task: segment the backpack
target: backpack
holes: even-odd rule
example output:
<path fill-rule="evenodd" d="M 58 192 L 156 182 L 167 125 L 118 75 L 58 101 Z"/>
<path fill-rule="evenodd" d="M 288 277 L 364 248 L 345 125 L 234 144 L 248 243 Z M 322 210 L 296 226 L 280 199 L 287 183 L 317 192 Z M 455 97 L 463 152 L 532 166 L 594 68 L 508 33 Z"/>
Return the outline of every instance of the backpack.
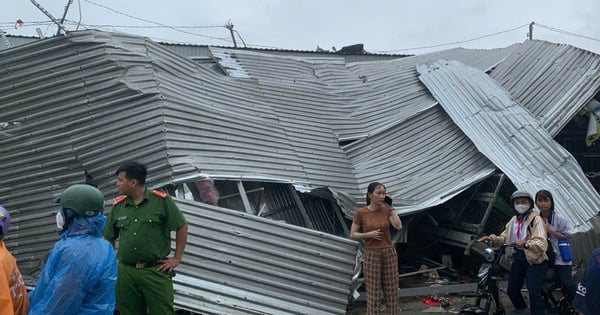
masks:
<path fill-rule="evenodd" d="M 548 258 L 548 263 L 549 267 L 551 267 L 555 265 L 556 253 L 554 252 L 552 244 L 548 236 L 547 239 L 547 244 L 546 255 Z M 535 221 L 535 220 L 536 219 L 532 220 L 527 229 L 528 235 L 532 235 L 531 230 Z"/>

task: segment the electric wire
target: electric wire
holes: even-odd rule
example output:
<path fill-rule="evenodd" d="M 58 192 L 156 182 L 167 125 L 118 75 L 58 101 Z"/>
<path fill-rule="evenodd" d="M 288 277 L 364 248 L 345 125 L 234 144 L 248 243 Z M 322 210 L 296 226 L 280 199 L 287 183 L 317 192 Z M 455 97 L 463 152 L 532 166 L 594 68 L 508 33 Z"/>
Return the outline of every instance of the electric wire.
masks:
<path fill-rule="evenodd" d="M 559 33 L 572 36 L 600 42 L 600 39 L 584 35 L 582 35 L 566 31 L 556 28 L 548 26 L 542 25 L 544 24 L 535 23 L 535 26 L 538 26 L 545 29 Z"/>
<path fill-rule="evenodd" d="M 86 0 L 84 1 L 110 11 L 130 18 L 149 23 L 161 26 L 179 32 L 195 36 L 207 38 L 224 41 L 231 42 L 231 40 L 219 37 L 212 36 L 199 34 L 183 30 L 167 25 L 149 20 L 141 18 L 125 13 L 119 11 L 111 8 L 107 6 L 100 4 L 90 0 Z"/>
<path fill-rule="evenodd" d="M 78 0 L 78 5 L 79 17 L 77 25 L 75 30 L 77 31 L 78 30 L 81 23 L 82 17 L 81 3 L 80 0 Z"/>
<path fill-rule="evenodd" d="M 381 51 L 376 51 L 376 53 L 391 53 L 395 52 L 404 51 L 435 48 L 446 46 L 461 44 L 478 40 L 494 36 L 505 33 L 514 31 L 529 25 L 528 23 L 510 29 L 489 34 L 469 39 L 465 40 L 439 44 L 429 46 L 425 46 L 409 48 L 391 50 Z"/>
<path fill-rule="evenodd" d="M 206 26 L 180 25 L 167 25 L 136 17 L 126 14 L 89 0 L 84 1 L 101 7 L 111 11 L 131 18 L 150 23 L 155 25 L 129 25 L 107 24 L 87 24 L 81 23 L 81 17 L 82 19 L 80 0 L 78 0 L 79 8 L 80 12 L 78 21 L 65 20 L 65 24 L 76 25 L 76 31 L 81 26 L 88 28 L 94 28 L 114 31 L 118 28 L 143 29 L 156 29 L 165 28 L 192 35 L 202 37 L 229 42 L 231 42 L 231 38 L 227 37 L 220 37 L 204 35 L 186 31 L 182 29 L 197 29 L 224 28 L 225 26 L 212 25 Z M 469 39 L 420 47 L 405 48 L 390 50 L 374 51 L 374 53 L 381 53 L 386 54 L 398 52 L 442 47 L 466 43 L 514 31 L 529 26 L 530 22 L 513 28 Z M 536 23 L 534 25 L 544 29 L 565 35 L 581 38 L 598 42 L 600 42 L 599 38 L 578 34 L 542 24 Z M 246 47 L 251 47 L 271 49 L 286 49 L 284 48 L 265 45 L 246 43 L 239 32 L 240 31 L 234 30 L 238 37 Z M 54 23 L 51 21 L 33 21 L 19 27 L 22 28 L 40 26 L 45 26 L 49 27 Z M 0 27 L 12 28 L 15 22 L 0 22 Z M 171 40 L 167 40 L 161 39 L 161 41 L 174 42 Z"/>
<path fill-rule="evenodd" d="M 188 29 L 192 29 L 213 28 L 221 28 L 224 26 L 196 26 L 174 25 L 169 26 L 151 25 L 129 25 L 107 24 L 86 24 L 86 25 L 94 27 L 109 27 L 128 28 L 151 29 L 169 28 Z"/>

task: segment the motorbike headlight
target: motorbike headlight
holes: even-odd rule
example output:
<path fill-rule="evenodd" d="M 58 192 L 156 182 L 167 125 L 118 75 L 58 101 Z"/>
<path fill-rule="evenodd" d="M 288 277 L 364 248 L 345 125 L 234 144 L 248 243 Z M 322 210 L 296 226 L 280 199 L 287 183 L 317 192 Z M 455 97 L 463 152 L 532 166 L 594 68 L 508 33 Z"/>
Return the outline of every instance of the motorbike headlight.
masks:
<path fill-rule="evenodd" d="M 484 251 L 484 258 L 489 262 L 493 262 L 495 258 L 495 252 L 494 250 L 490 248 L 486 248 Z"/>

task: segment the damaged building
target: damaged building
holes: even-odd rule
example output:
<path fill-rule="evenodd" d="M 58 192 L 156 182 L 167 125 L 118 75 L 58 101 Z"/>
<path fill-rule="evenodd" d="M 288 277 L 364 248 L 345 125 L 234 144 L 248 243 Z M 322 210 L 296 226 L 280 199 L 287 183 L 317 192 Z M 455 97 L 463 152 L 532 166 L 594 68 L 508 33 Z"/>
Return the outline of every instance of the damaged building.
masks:
<path fill-rule="evenodd" d="M 493 50 L 455 49 L 415 56 L 372 55 L 364 53 L 305 52 L 162 44 L 133 35 L 87 30 L 41 40 L 30 40 L 0 51 L 0 175 L 0 203 L 10 210 L 13 222 L 6 241 L 29 285 L 33 286 L 47 253 L 57 238 L 54 221 L 56 196 L 70 184 L 86 182 L 96 185 L 106 194 L 106 211 L 117 192 L 113 173 L 124 160 L 140 160 L 149 166 L 148 186 L 169 190 L 190 223 L 187 249 L 175 280 L 175 302 L 177 309 L 210 314 L 342 314 L 360 291 L 360 244 L 349 239 L 349 226 L 355 210 L 364 203 L 366 186 L 375 180 L 385 183 L 405 227 L 393 234 L 405 260 L 427 257 L 437 261 L 443 253 L 459 259 L 473 247 L 473 236 L 499 231 L 511 214 L 506 197 L 516 188 L 533 192 L 546 188 L 554 193 L 557 205 L 577 232 L 572 243 L 575 256 L 580 258 L 600 244 L 595 229 L 600 200 L 598 128 L 600 80 L 599 55 L 572 46 L 533 40 Z"/>

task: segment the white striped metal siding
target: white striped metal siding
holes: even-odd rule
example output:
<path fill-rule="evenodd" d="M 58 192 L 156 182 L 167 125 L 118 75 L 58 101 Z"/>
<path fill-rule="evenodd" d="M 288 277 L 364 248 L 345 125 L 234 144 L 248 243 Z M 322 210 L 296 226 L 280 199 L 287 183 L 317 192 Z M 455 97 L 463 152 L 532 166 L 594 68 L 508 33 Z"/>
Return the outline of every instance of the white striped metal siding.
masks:
<path fill-rule="evenodd" d="M 7 240 L 7 246 L 13 251 L 26 278 L 34 277 L 56 236 L 54 229 L 54 214 L 58 208 L 54 201 L 57 195 L 70 184 L 83 182 L 85 169 L 97 180 L 109 200 L 113 185 L 113 172 L 124 156 L 136 157 L 131 151 L 137 151 L 137 157 L 158 165 L 166 164 L 165 156 L 154 154 L 144 148 L 160 148 L 161 140 L 153 135 L 159 134 L 162 119 L 153 95 L 143 95 L 126 87 L 120 80 L 123 67 L 106 57 L 106 51 L 102 43 L 88 42 L 73 42 L 71 38 L 59 37 L 33 43 L 4 51 L 0 55 L 0 63 L 3 70 L 0 74 L 2 100 L 0 106 L 2 121 L 8 124 L 0 138 L 0 143 L 5 153 L 0 158 L 0 173 L 4 176 L 0 188 L 0 202 L 10 210 L 13 217 L 13 227 Z M 145 125 L 138 124 L 139 120 L 145 120 Z M 136 55 L 130 54 L 131 59 L 136 59 Z"/>
<path fill-rule="evenodd" d="M 227 209 L 220 208 L 192 201 L 176 200 L 189 224 L 188 245 L 184 258 L 175 278 L 176 306 L 180 308 L 214 314 L 345 314 L 357 243 L 350 240 Z"/>

